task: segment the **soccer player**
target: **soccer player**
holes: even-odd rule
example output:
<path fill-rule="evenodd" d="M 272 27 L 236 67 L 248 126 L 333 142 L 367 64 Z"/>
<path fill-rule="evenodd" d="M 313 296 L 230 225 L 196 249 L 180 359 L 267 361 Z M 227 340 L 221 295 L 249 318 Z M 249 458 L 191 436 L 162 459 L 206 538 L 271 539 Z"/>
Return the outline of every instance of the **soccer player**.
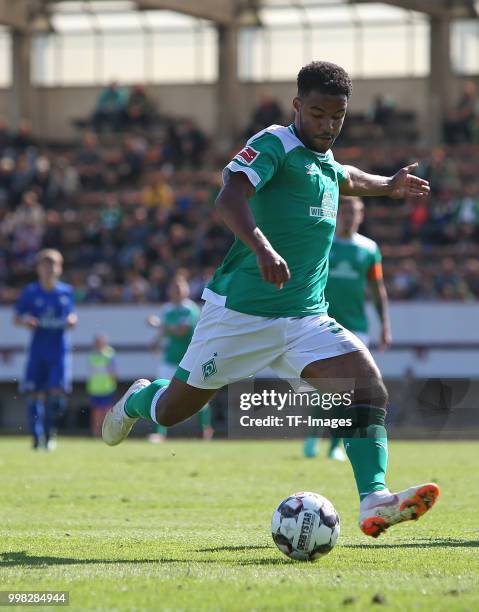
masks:
<path fill-rule="evenodd" d="M 67 331 L 76 325 L 77 317 L 74 308 L 72 287 L 59 281 L 63 266 L 63 257 L 59 251 L 52 249 L 46 249 L 39 252 L 37 259 L 38 281 L 30 284 L 23 290 L 16 304 L 14 323 L 32 331 L 31 341 L 28 353 L 25 375 L 21 387 L 27 395 L 28 418 L 29 426 L 33 439 L 33 448 L 37 449 L 41 445 L 50 450 L 56 445 L 53 436 L 56 419 L 64 413 L 66 400 L 64 393 L 70 392 L 71 382 L 71 349 Z"/>
<path fill-rule="evenodd" d="M 366 346 L 353 334 L 329 318 L 324 293 L 328 270 L 328 257 L 335 229 L 339 193 L 359 196 L 378 195 L 396 198 L 426 195 L 429 191 L 428 182 L 411 174 L 417 164 L 406 166 L 390 177 L 371 175 L 351 166 L 342 166 L 335 161 L 331 149 L 342 127 L 352 89 L 350 77 L 340 66 L 325 62 L 312 62 L 299 71 L 297 94 L 293 101 L 295 120 L 291 126 L 271 126 L 253 136 L 224 170 L 224 185 L 216 199 L 216 206 L 224 221 L 237 238 L 202 295 L 206 303 L 188 349 L 172 380 L 137 380 L 106 416 L 103 425 L 103 440 L 110 445 L 120 444 L 140 416 L 170 427 L 196 413 L 223 385 L 252 376 L 269 365 L 282 379 L 302 378 L 323 392 L 346 392 L 354 386 L 353 404 L 344 410 L 345 419 L 351 420 L 353 426 L 335 430 L 337 436 L 345 439 L 345 448 L 353 469 L 360 499 L 359 525 L 363 532 L 374 537 L 396 523 L 420 517 L 432 506 L 439 494 L 439 487 L 433 483 L 415 486 L 395 494 L 389 492 L 385 481 L 388 451 L 384 422 L 388 397 L 380 372 Z"/>
<path fill-rule="evenodd" d="M 102 424 L 106 411 L 111 408 L 114 402 L 114 397 L 117 386 L 117 377 L 115 351 L 109 344 L 105 334 L 100 333 L 95 336 L 93 349 L 88 358 L 89 373 L 86 385 L 90 400 L 90 429 L 93 436 L 97 437 L 101 435 L 101 430 Z"/>
<path fill-rule="evenodd" d="M 362 340 L 365 345 L 369 346 L 368 322 L 365 307 L 367 285 L 381 322 L 380 350 L 384 351 L 391 343 L 391 334 L 388 310 L 388 300 L 382 272 L 381 255 L 378 245 L 372 240 L 357 232 L 364 218 L 364 205 L 361 198 L 342 196 L 340 200 L 337 227 L 329 256 L 329 273 L 324 295 L 329 303 L 328 315 L 352 332 Z M 304 453 L 306 457 L 315 457 L 318 453 L 318 438 L 313 435 L 304 440 Z M 333 436 L 331 440 L 328 457 L 343 460 L 344 456 L 340 447 L 340 438 Z"/>
<path fill-rule="evenodd" d="M 169 285 L 169 294 L 170 302 L 162 309 L 161 318 L 156 315 L 149 316 L 146 323 L 158 330 L 158 343 L 164 342 L 163 353 L 158 372 L 158 376 L 165 379 L 172 378 L 188 347 L 200 315 L 200 309 L 189 297 L 189 284 L 183 275 L 177 275 Z M 211 409 L 207 402 L 198 413 L 198 417 L 203 439 L 210 440 L 214 433 L 211 423 Z M 167 428 L 157 423 L 154 434 L 149 435 L 149 440 L 154 443 L 162 442 L 167 434 Z"/>

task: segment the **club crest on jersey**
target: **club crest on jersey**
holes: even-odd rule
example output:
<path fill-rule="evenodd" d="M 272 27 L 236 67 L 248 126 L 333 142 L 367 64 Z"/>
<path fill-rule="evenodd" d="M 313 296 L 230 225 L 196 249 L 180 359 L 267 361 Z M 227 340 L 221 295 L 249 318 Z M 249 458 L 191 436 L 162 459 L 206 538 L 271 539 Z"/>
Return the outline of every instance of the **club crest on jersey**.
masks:
<path fill-rule="evenodd" d="M 240 159 L 244 163 L 250 166 L 259 155 L 260 153 L 250 146 L 247 146 L 241 150 L 235 157 Z"/>

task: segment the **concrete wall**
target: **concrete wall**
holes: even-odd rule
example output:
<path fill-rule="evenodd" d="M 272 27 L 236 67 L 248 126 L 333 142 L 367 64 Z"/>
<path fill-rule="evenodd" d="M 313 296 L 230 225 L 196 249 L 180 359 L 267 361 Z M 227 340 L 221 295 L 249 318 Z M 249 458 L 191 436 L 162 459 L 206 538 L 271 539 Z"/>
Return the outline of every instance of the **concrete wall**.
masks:
<path fill-rule="evenodd" d="M 395 346 L 385 354 L 372 351 L 385 378 L 390 394 L 390 412 L 394 421 L 402 424 L 392 430 L 393 435 L 420 437 L 479 437 L 479 327 L 477 323 L 479 308 L 477 304 L 392 303 L 391 316 Z M 122 391 L 126 388 L 127 383 L 139 377 L 155 378 L 159 355 L 150 351 L 150 343 L 154 334 L 145 323 L 146 316 L 158 309 L 158 305 L 134 306 L 85 306 L 79 308 L 79 324 L 72 337 L 76 349 L 73 358 L 75 386 L 70 401 L 70 410 L 66 427 L 69 432 L 87 430 L 88 404 L 84 383 L 87 370 L 87 355 L 94 333 L 100 330 L 105 331 L 116 348 Z M 0 310 L 0 432 L 26 433 L 26 425 L 24 401 L 18 392 L 18 381 L 22 376 L 25 363 L 25 349 L 29 336 L 26 330 L 12 327 L 12 308 L 2 306 Z M 214 403 L 217 433 L 224 435 L 226 426 L 224 419 L 227 394 L 224 389 Z M 196 419 L 174 429 L 173 435 L 198 435 Z M 378 336 L 378 324 L 375 316 L 370 308 L 371 338 L 374 342 Z M 148 424 L 143 422 L 134 435 L 144 435 L 148 430 Z"/>
<path fill-rule="evenodd" d="M 408 368 L 413 369 L 417 377 L 479 378 L 479 327 L 477 323 L 479 308 L 478 304 L 436 303 L 392 303 L 391 308 L 391 318 L 395 347 L 386 353 L 375 353 L 378 364 L 386 378 L 401 379 Z M 118 368 L 122 380 L 130 380 L 142 376 L 155 377 L 159 355 L 151 352 L 149 348 L 154 334 L 145 322 L 147 315 L 157 310 L 158 305 L 140 306 L 85 306 L 78 308 L 79 324 L 71 337 L 76 348 L 74 359 L 74 378 L 78 381 L 84 380 L 87 369 L 87 353 L 95 332 L 102 331 L 108 334 L 111 342 L 118 350 Z M 30 336 L 26 330 L 12 327 L 12 308 L 0 307 L 0 382 L 11 382 L 21 377 L 24 368 L 25 354 L 24 349 Z M 370 308 L 371 339 L 374 344 L 378 337 L 378 321 Z M 15 347 L 13 351 L 8 348 Z"/>
<path fill-rule="evenodd" d="M 75 117 L 87 117 L 91 111 L 100 87 L 43 87 L 35 89 L 34 110 L 33 119 L 36 132 L 39 136 L 61 140 L 74 138 L 76 133 L 71 124 L 71 119 Z M 163 113 L 174 116 L 193 116 L 208 134 L 214 135 L 216 128 L 217 104 L 214 84 L 169 85 L 163 84 L 148 87 L 149 92 Z M 359 79 L 354 82 L 354 91 L 350 106 L 351 111 L 366 111 L 377 93 L 389 95 L 397 100 L 400 109 L 416 111 L 422 132 L 428 129 L 428 80 L 424 78 L 399 78 L 397 79 Z M 240 98 L 238 108 L 238 125 L 245 126 L 252 111 L 265 89 L 278 99 L 286 112 L 290 108 L 295 89 L 294 83 L 289 81 L 270 83 L 242 83 L 240 87 Z M 0 114 L 8 115 L 11 101 L 9 90 L 0 90 Z M 453 99 L 460 90 L 462 79 L 455 80 Z"/>

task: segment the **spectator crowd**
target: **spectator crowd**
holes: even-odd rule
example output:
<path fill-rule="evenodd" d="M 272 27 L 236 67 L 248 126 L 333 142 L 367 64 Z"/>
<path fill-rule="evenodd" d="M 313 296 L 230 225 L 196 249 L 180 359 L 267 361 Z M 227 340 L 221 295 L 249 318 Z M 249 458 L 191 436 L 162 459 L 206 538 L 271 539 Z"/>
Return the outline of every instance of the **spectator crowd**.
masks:
<path fill-rule="evenodd" d="M 108 121 L 113 129 L 122 126 L 122 133 L 106 145 L 95 131 L 85 133 L 76 147 L 49 148 L 36 141 L 29 121 L 23 120 L 14 131 L 0 118 L 0 302 L 13 302 L 20 288 L 34 276 L 35 256 L 40 248 L 57 248 L 65 255 L 65 279 L 74 285 L 77 303 L 127 302 L 134 303 L 165 301 L 168 281 L 180 269 L 188 278 L 193 299 L 199 299 L 204 285 L 232 242 L 232 235 L 215 214 L 213 203 L 221 183 L 221 165 L 228 160 L 215 158 L 204 134 L 191 120 L 165 121 L 159 136 L 132 129 L 133 123 L 147 121 L 152 111 L 141 87 L 133 89 L 128 100 L 114 83 L 100 96 L 92 116 L 92 125 L 99 132 Z M 382 248 L 387 287 L 393 300 L 473 300 L 479 297 L 479 146 L 462 142 L 427 150 L 414 145 L 341 147 L 340 141 L 334 155 L 340 162 L 356 164 L 369 171 L 388 176 L 414 159 L 421 160 L 417 173 L 430 181 L 432 190 L 430 199 L 403 202 L 373 198 L 366 201 L 366 222 L 361 231 L 376 240 Z M 246 131 L 257 131 L 282 114 L 275 100 L 264 98 Z M 386 114 L 378 102 L 379 113 Z"/>

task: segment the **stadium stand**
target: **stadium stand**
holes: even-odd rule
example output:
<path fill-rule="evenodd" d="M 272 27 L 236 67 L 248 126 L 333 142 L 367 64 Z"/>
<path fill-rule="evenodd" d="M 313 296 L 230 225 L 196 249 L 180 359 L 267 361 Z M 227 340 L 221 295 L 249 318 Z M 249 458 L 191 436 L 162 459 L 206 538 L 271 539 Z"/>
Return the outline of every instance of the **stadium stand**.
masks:
<path fill-rule="evenodd" d="M 14 301 L 20 287 L 33 277 L 34 257 L 39 248 L 59 248 L 66 256 L 66 279 L 75 285 L 77 303 L 147 302 L 164 300 L 168 279 L 179 267 L 187 270 L 193 297 L 198 298 L 205 281 L 230 244 L 232 237 L 211 211 L 220 183 L 220 169 L 225 161 L 208 148 L 207 138 L 190 120 L 170 121 L 152 136 L 142 130 L 129 130 L 117 135 L 86 132 L 76 146 L 50 147 L 37 142 L 26 119 L 22 121 L 17 131 L 11 130 L 3 119 L 0 123 L 0 299 L 8 304 Z M 374 172 L 388 175 L 413 159 L 421 159 L 418 173 L 431 182 L 433 193 L 428 201 L 386 201 L 380 198 L 367 199 L 367 222 L 362 230 L 382 245 L 387 286 L 392 298 L 404 300 L 422 299 L 469 300 L 479 297 L 477 258 L 479 254 L 479 184 L 476 176 L 479 154 L 478 143 L 436 147 L 430 150 L 408 143 L 362 146 L 351 144 L 345 139 L 336 151 L 336 157 L 343 163 L 358 164 Z M 454 257 L 460 250 L 461 258 Z"/>

